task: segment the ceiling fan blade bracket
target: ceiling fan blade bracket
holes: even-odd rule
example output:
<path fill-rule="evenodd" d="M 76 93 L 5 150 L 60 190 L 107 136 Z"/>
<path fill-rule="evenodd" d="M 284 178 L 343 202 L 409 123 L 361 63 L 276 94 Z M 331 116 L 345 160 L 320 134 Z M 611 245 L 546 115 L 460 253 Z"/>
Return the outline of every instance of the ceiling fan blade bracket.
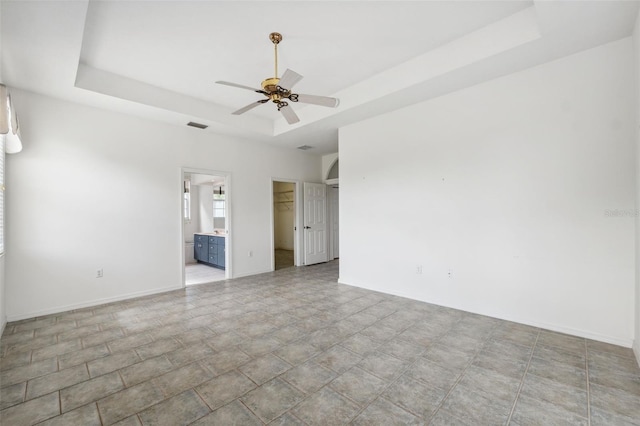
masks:
<path fill-rule="evenodd" d="M 281 102 L 277 102 L 277 107 L 279 112 L 282 108 L 289 106 L 288 105 L 288 103 L 284 101 L 279 101 Z"/>
<path fill-rule="evenodd" d="M 292 102 L 298 102 L 298 94 L 291 93 L 288 97 Z"/>

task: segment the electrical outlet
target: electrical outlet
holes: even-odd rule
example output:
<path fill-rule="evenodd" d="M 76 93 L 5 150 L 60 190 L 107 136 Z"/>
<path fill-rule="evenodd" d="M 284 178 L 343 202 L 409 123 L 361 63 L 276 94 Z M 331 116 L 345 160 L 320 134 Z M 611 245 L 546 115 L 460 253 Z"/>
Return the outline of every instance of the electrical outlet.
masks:
<path fill-rule="evenodd" d="M 103 269 L 98 269 L 97 271 L 96 278 L 102 278 L 103 276 Z"/>
<path fill-rule="evenodd" d="M 453 270 L 452 269 L 448 269 L 448 278 L 450 278 L 451 279 L 453 274 Z"/>
<path fill-rule="evenodd" d="M 253 256 L 253 252 L 251 251 L 252 250 L 248 251 L 248 257 L 252 257 Z"/>
<path fill-rule="evenodd" d="M 422 265 L 417 265 L 416 268 L 416 274 L 422 274 Z"/>

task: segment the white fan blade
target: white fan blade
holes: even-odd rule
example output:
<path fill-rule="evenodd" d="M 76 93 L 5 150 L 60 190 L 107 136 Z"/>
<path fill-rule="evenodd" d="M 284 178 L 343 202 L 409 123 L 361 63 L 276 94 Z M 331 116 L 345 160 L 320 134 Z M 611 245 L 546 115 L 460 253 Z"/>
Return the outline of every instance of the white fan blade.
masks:
<path fill-rule="evenodd" d="M 260 89 L 258 89 L 243 85 L 230 82 L 222 81 L 216 81 L 216 84 L 220 84 L 243 89 L 249 90 L 260 93 L 264 93 L 264 91 Z"/>
<path fill-rule="evenodd" d="M 262 100 L 250 104 L 232 113 L 232 115 L 239 115 L 244 113 L 262 104 L 266 103 L 269 100 L 268 99 Z"/>
<path fill-rule="evenodd" d="M 292 108 L 287 105 L 287 106 L 282 107 L 281 106 L 280 111 L 289 124 L 293 124 L 299 122 L 299 118 Z"/>
<path fill-rule="evenodd" d="M 328 107 L 334 108 L 339 105 L 339 99 L 330 97 L 319 96 L 311 95 L 299 94 L 297 100 L 298 102 L 311 104 Z"/>
<path fill-rule="evenodd" d="M 303 77 L 303 76 L 287 68 L 279 81 L 278 85 L 286 90 L 291 90 L 295 84 L 297 84 Z"/>

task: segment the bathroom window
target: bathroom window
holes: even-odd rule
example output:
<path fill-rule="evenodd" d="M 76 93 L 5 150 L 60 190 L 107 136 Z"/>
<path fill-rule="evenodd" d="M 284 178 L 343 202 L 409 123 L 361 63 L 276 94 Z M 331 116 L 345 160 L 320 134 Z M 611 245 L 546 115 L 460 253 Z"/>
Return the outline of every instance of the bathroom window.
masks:
<path fill-rule="evenodd" d="M 223 186 L 219 186 L 216 190 L 214 187 L 213 196 L 213 218 L 225 218 L 225 192 Z"/>
<path fill-rule="evenodd" d="M 213 207 L 213 217 L 216 218 L 224 218 L 225 216 L 225 202 L 226 204 L 225 195 L 223 194 L 214 194 Z"/>
<path fill-rule="evenodd" d="M 191 219 L 191 210 L 190 187 L 190 180 L 183 180 L 183 217 L 186 223 L 190 223 Z"/>

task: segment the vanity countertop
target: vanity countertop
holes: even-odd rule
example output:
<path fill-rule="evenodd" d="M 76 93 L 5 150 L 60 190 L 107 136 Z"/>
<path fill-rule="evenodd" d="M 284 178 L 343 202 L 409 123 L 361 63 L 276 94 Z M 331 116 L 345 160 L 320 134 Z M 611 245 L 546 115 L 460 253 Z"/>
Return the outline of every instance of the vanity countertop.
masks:
<path fill-rule="evenodd" d="M 210 233 L 198 232 L 193 235 L 202 235 L 211 236 L 226 237 L 226 234 L 222 233 Z"/>

